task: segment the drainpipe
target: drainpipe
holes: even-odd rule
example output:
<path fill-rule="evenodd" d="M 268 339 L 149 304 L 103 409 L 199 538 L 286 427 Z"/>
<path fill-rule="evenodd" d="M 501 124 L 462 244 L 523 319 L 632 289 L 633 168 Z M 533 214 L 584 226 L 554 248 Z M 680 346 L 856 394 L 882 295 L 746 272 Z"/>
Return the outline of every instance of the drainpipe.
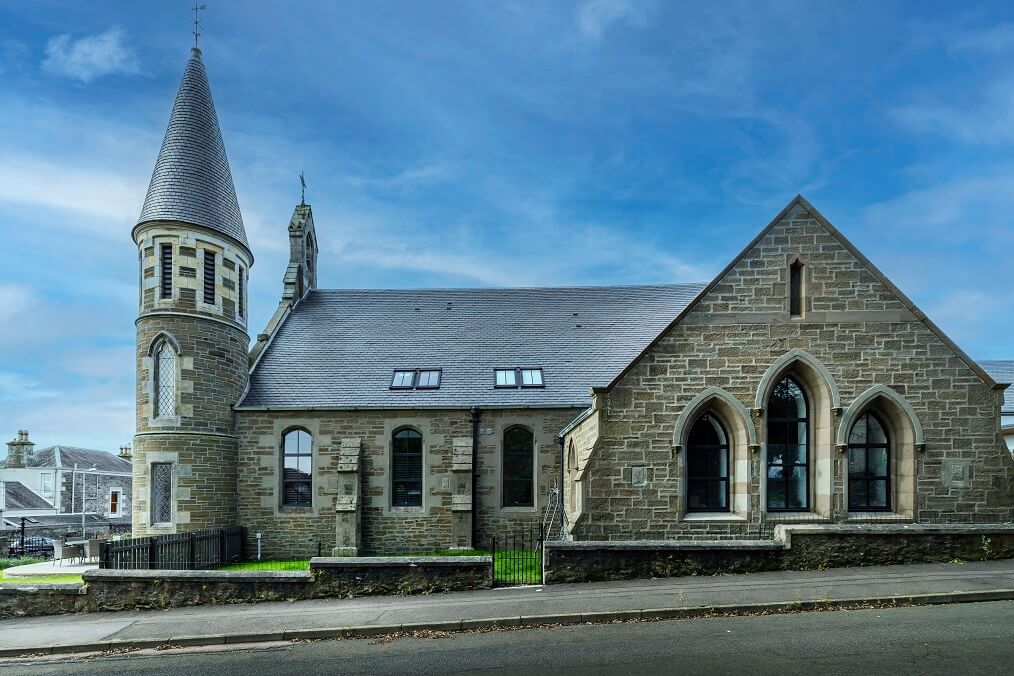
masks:
<path fill-rule="evenodd" d="M 471 491 L 472 513 L 473 522 L 472 525 L 472 547 L 476 548 L 480 546 L 478 539 L 478 499 L 477 494 L 478 472 L 479 427 L 481 419 L 481 409 L 473 406 L 470 410 L 472 426 L 472 478 Z"/>
<path fill-rule="evenodd" d="M 559 436 L 558 440 L 560 448 L 560 464 L 558 494 L 559 526 L 559 540 L 564 541 L 564 484 L 566 456 L 565 451 L 565 436 Z"/>

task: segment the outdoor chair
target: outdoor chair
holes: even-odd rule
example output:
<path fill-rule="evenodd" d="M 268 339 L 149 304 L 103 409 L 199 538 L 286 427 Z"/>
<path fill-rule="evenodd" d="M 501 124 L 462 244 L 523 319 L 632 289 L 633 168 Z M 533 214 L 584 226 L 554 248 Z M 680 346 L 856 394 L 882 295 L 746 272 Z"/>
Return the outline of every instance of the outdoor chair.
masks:
<path fill-rule="evenodd" d="M 84 548 L 79 544 L 69 545 L 59 540 L 54 540 L 53 544 L 54 550 L 54 564 L 59 560 L 61 567 L 63 559 L 76 559 L 81 560 L 84 555 Z"/>
<path fill-rule="evenodd" d="M 96 560 L 99 558 L 101 547 L 105 540 L 100 538 L 92 538 L 87 541 L 87 550 L 85 555 L 88 560 Z"/>

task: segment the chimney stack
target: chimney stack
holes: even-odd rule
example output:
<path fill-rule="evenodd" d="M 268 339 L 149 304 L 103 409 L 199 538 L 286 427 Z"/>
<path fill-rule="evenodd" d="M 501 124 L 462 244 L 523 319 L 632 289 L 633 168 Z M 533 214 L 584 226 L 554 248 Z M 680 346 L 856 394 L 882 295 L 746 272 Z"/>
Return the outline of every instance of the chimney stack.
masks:
<path fill-rule="evenodd" d="M 8 449 L 8 453 L 6 466 L 9 468 L 24 468 L 28 466 L 28 462 L 34 452 L 34 448 L 35 444 L 29 440 L 29 434 L 28 430 L 18 430 L 16 438 L 7 443 Z"/>
<path fill-rule="evenodd" d="M 127 460 L 131 460 L 132 456 L 132 450 L 130 444 L 125 444 L 120 447 L 118 456 L 122 458 Z"/>

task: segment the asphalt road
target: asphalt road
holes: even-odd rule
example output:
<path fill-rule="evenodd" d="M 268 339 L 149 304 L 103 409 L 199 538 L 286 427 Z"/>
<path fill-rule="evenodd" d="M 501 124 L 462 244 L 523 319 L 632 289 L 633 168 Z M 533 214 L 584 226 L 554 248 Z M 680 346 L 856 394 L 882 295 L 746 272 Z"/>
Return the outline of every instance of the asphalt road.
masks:
<path fill-rule="evenodd" d="M 886 674 L 988 674 L 1011 673 L 1014 660 L 1014 602 L 988 603 L 857 611 L 814 612 L 785 615 L 560 627 L 459 634 L 440 637 L 323 641 L 253 649 L 209 652 L 205 649 L 176 654 L 124 655 L 85 659 L 53 658 L 45 662 L 0 663 L 0 674 L 170 674 L 175 675 L 214 674 L 220 676 L 267 674 L 446 674 L 506 672 L 523 676 L 578 674 L 752 674 L 842 674 L 879 672 Z"/>

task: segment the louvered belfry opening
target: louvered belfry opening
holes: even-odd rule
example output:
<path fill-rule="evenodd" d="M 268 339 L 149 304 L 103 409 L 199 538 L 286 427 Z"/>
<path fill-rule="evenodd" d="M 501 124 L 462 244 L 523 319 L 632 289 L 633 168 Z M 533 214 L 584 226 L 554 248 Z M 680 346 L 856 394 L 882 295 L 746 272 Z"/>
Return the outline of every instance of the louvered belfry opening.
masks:
<path fill-rule="evenodd" d="M 172 279 L 173 259 L 172 244 L 163 244 L 160 248 L 160 255 L 161 273 L 160 280 L 161 298 L 167 299 L 172 297 Z"/>
<path fill-rule="evenodd" d="M 204 250 L 204 268 L 203 272 L 204 290 L 204 302 L 208 304 L 215 304 L 216 257 L 214 252 Z"/>
<path fill-rule="evenodd" d="M 237 299 L 238 317 L 242 319 L 244 316 L 245 309 L 244 304 L 245 304 L 244 297 L 244 270 L 242 266 L 237 266 L 237 283 L 238 295 Z"/>

